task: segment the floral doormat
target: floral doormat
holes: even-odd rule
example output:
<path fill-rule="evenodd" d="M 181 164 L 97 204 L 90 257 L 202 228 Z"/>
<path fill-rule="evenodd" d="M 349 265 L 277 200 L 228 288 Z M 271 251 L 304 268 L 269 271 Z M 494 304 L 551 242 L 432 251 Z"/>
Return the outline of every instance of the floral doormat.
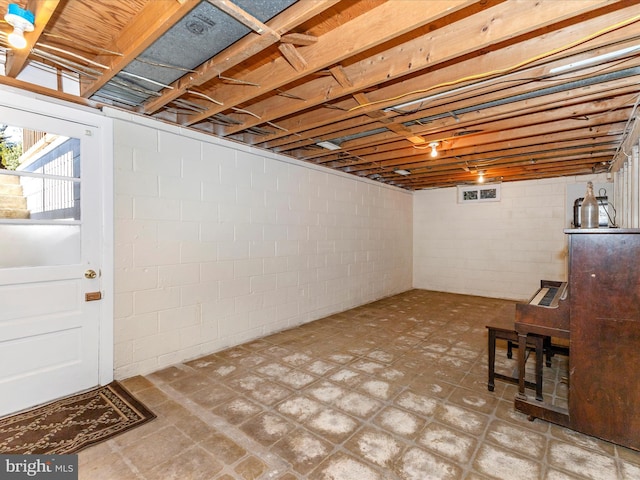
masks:
<path fill-rule="evenodd" d="M 129 430 L 155 418 L 154 414 L 149 410 L 116 381 L 108 385 L 17 414 L 0 419 L 0 454 L 70 454 Z"/>

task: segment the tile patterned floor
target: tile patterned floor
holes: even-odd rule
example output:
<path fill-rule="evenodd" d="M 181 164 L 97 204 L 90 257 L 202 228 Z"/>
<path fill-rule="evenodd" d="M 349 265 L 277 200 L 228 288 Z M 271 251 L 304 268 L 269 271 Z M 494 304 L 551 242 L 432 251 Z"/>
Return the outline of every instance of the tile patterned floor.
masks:
<path fill-rule="evenodd" d="M 640 478 L 640 453 L 538 420 L 530 422 L 512 407 L 516 386 L 497 381 L 495 392 L 487 392 L 487 319 L 507 303 L 501 300 L 414 290 L 142 377 L 130 378 L 123 383 L 159 415 L 155 421 L 79 453 L 80 479 L 198 480 L 265 479 L 292 480 L 482 479 L 611 480 Z M 551 368 L 545 367 L 545 398 L 566 404 L 566 386 L 559 380 L 566 374 L 567 358 L 555 356 Z M 499 344 L 497 368 L 507 374 L 515 368 L 515 360 L 506 359 L 506 345 Z"/>

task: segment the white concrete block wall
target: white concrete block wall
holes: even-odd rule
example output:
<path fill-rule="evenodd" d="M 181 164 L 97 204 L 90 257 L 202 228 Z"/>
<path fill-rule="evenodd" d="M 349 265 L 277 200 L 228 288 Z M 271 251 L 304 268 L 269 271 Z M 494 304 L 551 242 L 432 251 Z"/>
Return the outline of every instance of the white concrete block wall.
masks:
<path fill-rule="evenodd" d="M 412 288 L 412 196 L 408 192 L 338 174 L 255 149 L 123 113 L 110 112 L 114 119 L 115 163 L 115 311 L 115 374 L 117 379 L 145 373 L 400 292 Z"/>
<path fill-rule="evenodd" d="M 503 183 L 501 187 L 501 201 L 460 204 L 457 200 L 457 188 L 417 191 L 414 196 L 414 288 L 519 300 L 526 300 L 535 292 L 541 279 L 566 280 L 567 240 L 563 230 L 571 227 L 567 222 L 566 190 L 567 184 L 605 181 L 604 175 L 585 176 Z"/>

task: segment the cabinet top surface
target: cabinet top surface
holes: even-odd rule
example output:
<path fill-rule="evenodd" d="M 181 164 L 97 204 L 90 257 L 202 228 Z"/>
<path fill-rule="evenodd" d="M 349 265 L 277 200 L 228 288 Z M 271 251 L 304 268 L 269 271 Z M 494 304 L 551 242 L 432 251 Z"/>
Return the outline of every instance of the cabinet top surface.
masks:
<path fill-rule="evenodd" d="M 564 232 L 566 234 L 640 234 L 640 229 L 636 228 L 593 228 L 591 229 L 565 229 Z"/>

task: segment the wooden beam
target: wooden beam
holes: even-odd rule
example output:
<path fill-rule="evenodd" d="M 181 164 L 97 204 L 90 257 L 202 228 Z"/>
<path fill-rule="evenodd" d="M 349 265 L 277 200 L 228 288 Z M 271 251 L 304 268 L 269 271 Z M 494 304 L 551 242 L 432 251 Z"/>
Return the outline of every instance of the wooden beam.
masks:
<path fill-rule="evenodd" d="M 142 107 L 142 113 L 154 113 L 164 106 L 182 95 L 189 89 L 200 85 L 218 76 L 233 67 L 279 41 L 282 34 L 312 18 L 335 4 L 341 0 L 316 0 L 310 4 L 306 2 L 298 2 L 267 23 L 272 32 L 261 36 L 250 35 L 243 38 L 227 49 L 207 61 L 197 68 L 195 73 L 187 75 L 172 83 L 171 89 L 165 89 L 160 97 L 147 101 Z"/>
<path fill-rule="evenodd" d="M 587 116 L 595 115 L 603 109 L 602 105 L 607 104 L 612 109 L 622 106 L 622 102 L 627 102 L 640 92 L 637 83 L 640 79 L 640 72 L 638 74 L 598 84 L 587 85 L 540 96 L 533 96 L 541 86 L 537 83 L 528 84 L 526 88 L 513 89 L 513 96 L 531 94 L 531 98 L 525 98 L 509 103 L 467 112 L 458 116 L 452 115 L 434 120 L 424 127 L 417 126 L 411 129 L 415 132 L 426 136 L 427 131 L 450 131 L 463 132 L 467 129 L 473 129 L 480 125 L 496 125 L 497 129 L 506 127 L 496 122 L 508 122 L 515 117 L 527 115 L 534 121 L 543 115 L 552 112 L 571 112 L 569 116 L 577 117 L 582 115 Z M 482 100 L 488 102 L 494 99 L 509 98 L 510 91 L 501 91 L 486 95 Z M 441 108 L 434 108 L 433 113 L 447 111 Z M 456 104 L 452 104 L 450 112 L 455 112 Z M 408 121 L 421 117 L 407 118 Z M 467 101 L 466 108 L 471 107 Z"/>
<path fill-rule="evenodd" d="M 353 82 L 349 78 L 344 69 L 341 65 L 336 65 L 329 68 L 330 73 L 339 84 L 341 86 L 344 88 L 348 88 L 353 87 Z"/>
<path fill-rule="evenodd" d="M 531 179 L 532 178 L 546 178 L 574 174 L 588 174 L 592 173 L 593 166 L 602 162 L 608 162 L 610 155 L 590 155 L 582 157 L 570 157 L 560 158 L 543 161 L 537 164 L 528 164 L 518 163 L 504 166 L 480 168 L 485 171 L 485 177 L 501 178 L 502 181 Z M 435 172 L 420 171 L 402 179 L 403 186 L 423 189 L 425 185 L 441 184 L 445 182 L 461 183 L 477 177 L 477 171 L 474 166 L 472 171 L 466 172 L 458 168 L 452 168 Z"/>
<path fill-rule="evenodd" d="M 307 62 L 303 56 L 298 52 L 294 45 L 287 43 L 283 43 L 278 46 L 279 51 L 281 52 L 284 57 L 291 65 L 296 71 L 304 71 L 307 67 Z"/>
<path fill-rule="evenodd" d="M 539 157 L 533 162 L 527 159 L 519 159 L 493 163 L 489 165 L 484 164 L 466 166 L 458 162 L 451 162 L 437 166 L 433 165 L 417 166 L 417 164 L 406 164 L 401 167 L 376 164 L 372 164 L 369 170 L 363 170 L 353 174 L 360 176 L 366 176 L 376 173 L 383 175 L 390 175 L 396 169 L 400 168 L 411 170 L 412 175 L 405 180 L 409 183 L 420 182 L 426 179 L 433 180 L 438 178 L 442 181 L 446 176 L 464 176 L 469 173 L 475 174 L 478 170 L 484 170 L 488 176 L 501 175 L 510 170 L 522 171 L 527 170 L 544 170 L 561 168 L 566 165 L 579 166 L 589 165 L 589 167 L 596 163 L 609 161 L 614 149 L 572 154 Z M 344 168 L 337 167 L 341 172 L 350 173 L 348 166 Z"/>
<path fill-rule="evenodd" d="M 412 143 L 415 144 L 422 144 L 426 143 L 425 138 L 419 135 L 414 133 L 407 127 L 402 124 L 398 123 L 390 123 L 385 125 L 387 128 L 397 134 L 404 137 Z"/>
<path fill-rule="evenodd" d="M 69 94 L 45 87 L 6 76 L 0 76 L 0 84 L 19 89 L 39 95 L 45 96 L 73 103 L 98 109 L 104 105 L 100 102 L 97 102 L 83 98 L 73 94 Z"/>
<path fill-rule="evenodd" d="M 393 157 L 410 164 L 414 157 L 418 162 L 428 160 L 428 164 L 432 166 L 452 162 L 452 157 L 457 157 L 456 162 L 466 159 L 470 161 L 480 161 L 487 158 L 487 153 L 491 151 L 491 157 L 507 156 L 513 151 L 517 155 L 520 149 L 527 149 L 532 145 L 536 146 L 545 144 L 557 145 L 563 142 L 579 141 L 584 144 L 594 142 L 599 143 L 603 141 L 612 142 L 617 142 L 616 135 L 623 133 L 625 119 L 618 119 L 619 132 L 611 132 L 609 125 L 587 126 L 555 132 L 547 132 L 543 135 L 514 138 L 509 138 L 505 145 L 498 144 L 497 139 L 493 139 L 488 135 L 484 137 L 484 141 L 477 145 L 472 142 L 465 145 L 455 144 L 455 150 L 447 149 L 446 154 L 435 159 L 430 158 L 427 150 L 419 150 L 406 146 L 406 142 L 391 144 L 375 147 L 366 147 L 353 152 L 365 161 L 359 163 L 365 164 L 374 162 L 378 164 L 386 161 L 389 157 L 389 151 L 393 152 Z M 387 148 L 387 154 L 378 154 L 382 146 Z M 317 162 L 331 166 L 330 162 Z M 351 165 L 356 169 L 358 164 Z"/>
<path fill-rule="evenodd" d="M 473 141 L 475 146 L 483 144 L 485 138 L 490 138 L 489 143 L 505 142 L 505 138 L 515 138 L 516 133 L 526 137 L 537 135 L 539 131 L 549 133 L 563 129 L 570 130 L 578 128 L 582 125 L 591 125 L 616 121 L 620 115 L 629 114 L 631 106 L 627 108 L 618 108 L 611 112 L 596 110 L 593 105 L 582 104 L 580 110 L 584 111 L 590 109 L 597 121 L 590 121 L 580 118 L 580 114 L 574 114 L 577 107 L 558 108 L 553 110 L 515 116 L 482 125 L 483 132 L 471 135 L 456 137 L 452 135 L 455 129 L 451 129 L 447 131 L 437 131 L 430 136 L 424 135 L 428 142 L 445 138 L 447 146 L 443 148 L 448 150 Z M 371 145 L 378 145 L 382 143 L 395 142 L 397 138 L 395 134 L 388 132 L 345 142 L 341 145 L 343 149 L 356 153 L 358 149 Z"/>
<path fill-rule="evenodd" d="M 304 34 L 298 33 L 291 33 L 284 35 L 280 38 L 281 43 L 289 43 L 300 46 L 311 45 L 318 41 L 318 37 L 311 35 Z"/>
<path fill-rule="evenodd" d="M 536 145 L 524 148 L 515 156 L 511 156 L 511 150 L 503 152 L 503 159 L 493 161 L 490 167 L 483 168 L 495 168 L 501 165 L 517 165 L 531 163 L 531 158 L 535 156 L 537 162 L 555 161 L 559 158 L 568 158 L 572 156 L 593 155 L 603 155 L 612 154 L 617 146 L 612 142 L 602 146 L 594 147 L 582 139 L 564 142 L 559 147 L 557 143 L 551 145 Z M 458 159 L 448 158 L 440 162 L 426 154 L 418 158 L 409 160 L 397 159 L 382 161 L 372 161 L 368 164 L 350 165 L 340 169 L 346 173 L 356 173 L 364 176 L 381 171 L 392 171 L 398 168 L 408 169 L 415 173 L 434 173 L 454 169 L 462 169 L 467 164 L 475 169 L 475 165 L 483 165 L 482 160 L 475 162 L 468 160 L 464 163 Z M 330 168 L 338 168 L 337 164 L 324 164 Z"/>
<path fill-rule="evenodd" d="M 513 118 L 503 125 L 499 123 L 483 125 L 485 132 L 459 137 L 450 136 L 444 147 L 448 155 L 454 150 L 458 156 L 462 155 L 459 149 L 470 148 L 469 155 L 475 151 L 481 151 L 484 145 L 495 150 L 497 144 L 505 148 L 515 147 L 521 140 L 527 144 L 532 142 L 531 137 L 547 135 L 551 137 L 558 132 L 565 132 L 569 135 L 575 135 L 575 132 L 589 132 L 592 128 L 594 133 L 603 125 L 625 121 L 633 110 L 629 107 L 619 108 L 612 112 L 608 112 L 606 108 L 597 115 L 597 120 L 589 123 L 571 117 L 571 107 L 567 107 L 563 112 L 558 111 L 550 112 L 543 120 L 539 118 L 535 120 L 524 114 L 518 118 Z M 384 152 L 392 152 L 394 156 L 399 156 L 396 150 L 403 147 L 403 142 L 399 142 L 396 135 L 391 133 L 377 135 L 375 141 L 371 137 L 345 142 L 341 145 L 342 149 L 362 159 L 365 164 L 368 160 L 368 155 Z M 303 150 L 290 150 L 288 154 L 301 159 L 310 159 L 318 156 Z M 454 131 L 437 132 L 438 137 L 451 135 Z M 415 150 L 415 155 L 421 155 L 424 150 Z M 435 134 L 432 138 L 426 137 L 428 142 L 436 139 Z M 566 139 L 572 137 L 559 137 Z"/>
<path fill-rule="evenodd" d="M 484 109 L 477 111 L 468 111 L 459 117 L 451 115 L 443 116 L 448 112 L 454 112 L 459 109 L 466 109 L 475 102 L 480 103 L 490 102 L 518 95 L 532 93 L 549 86 L 548 82 L 531 82 L 530 79 L 544 77 L 550 68 L 569 61 L 565 59 L 557 63 L 550 63 L 543 66 L 522 71 L 510 77 L 510 88 L 489 84 L 473 90 L 473 95 L 477 100 L 469 100 L 465 95 L 454 101 L 435 102 L 428 111 L 428 116 L 441 116 L 428 124 L 421 134 L 427 131 L 450 130 L 455 128 L 462 132 L 466 128 L 475 129 L 474 125 L 486 121 L 491 117 L 495 118 L 498 113 L 504 116 L 522 109 L 523 103 L 519 102 L 513 104 Z M 596 85 L 584 85 L 568 91 L 561 91 L 543 96 L 529 98 L 525 102 L 528 111 L 536 107 L 552 108 L 575 103 L 579 101 L 596 101 L 606 95 L 618 95 L 627 90 L 630 94 L 638 86 L 637 77 L 628 77 Z M 364 117 L 342 114 L 343 118 L 321 119 L 317 117 L 327 112 L 318 112 L 314 118 L 320 122 L 320 127 L 314 128 L 313 124 L 305 131 L 304 138 L 315 137 L 331 138 L 334 133 L 356 127 L 366 129 Z M 304 141 L 289 132 L 288 136 L 265 142 L 264 147 L 269 148 L 281 147 L 287 149 L 286 144 L 303 145 Z M 397 119 L 407 122 L 424 118 L 427 112 L 423 110 L 411 115 L 404 115 Z M 473 63 L 465 62 L 464 65 L 471 71 L 477 69 Z M 497 58 L 504 56 L 500 49 L 494 53 Z M 429 76 L 438 78 L 438 72 L 431 72 Z M 626 44 L 616 44 L 613 48 L 623 48 Z M 419 77 L 415 81 L 424 83 L 426 79 Z M 625 62 L 624 66 L 633 67 L 634 63 Z M 286 122 L 282 122 L 283 126 L 288 128 L 292 127 Z M 346 110 L 348 104 L 344 102 L 340 105 Z M 516 54 L 522 48 L 518 47 L 512 54 Z M 385 150 L 382 146 L 379 153 L 384 154 Z M 370 129 L 377 128 L 372 122 Z"/>
<path fill-rule="evenodd" d="M 390 98 L 437 83 L 445 83 L 464 76 L 463 72 L 488 71 L 504 68 L 517 63 L 528 55 L 534 56 L 575 39 L 575 27 L 569 26 L 557 32 L 522 42 L 522 46 L 518 45 L 505 48 L 494 54 L 485 51 L 492 45 L 505 42 L 531 31 L 586 12 L 606 4 L 605 0 L 591 0 L 587 2 L 556 2 L 548 1 L 534 5 L 541 10 L 534 15 L 523 16 L 509 1 L 435 31 L 427 37 L 423 36 L 381 53 L 376 62 L 366 59 L 343 69 L 342 76 L 349 78 L 349 84 L 343 84 L 336 78 L 341 88 L 337 88 L 327 77 L 314 80 L 292 90 L 292 94 L 306 99 L 305 109 L 370 87 L 376 84 L 417 72 L 425 68 L 430 68 L 428 76 L 411 79 L 404 83 L 380 90 L 375 93 L 375 98 Z M 307 116 L 303 125 L 294 116 L 279 124 L 287 131 L 279 131 L 262 142 L 305 130 L 315 126 L 334 123 L 341 118 L 352 117 L 392 105 L 394 100 L 347 113 L 327 110 L 317 112 L 313 117 Z M 263 100 L 251 108 L 262 120 L 250 119 L 241 125 L 225 128 L 225 135 L 230 135 L 260 123 L 294 115 L 300 105 L 280 99 L 271 98 Z M 597 31 L 631 15 L 632 7 L 585 23 L 585 29 Z M 496 18 L 502 19 L 494 31 L 487 31 L 473 43 L 456 41 L 462 31 L 480 32 Z M 483 55 L 437 70 L 430 70 L 438 63 L 468 54 L 474 51 L 482 51 Z M 420 97 L 420 93 L 402 98 L 408 100 Z M 429 45 L 429 52 L 424 51 L 424 44 Z M 330 98 L 326 94 L 327 90 L 331 92 Z"/>
<path fill-rule="evenodd" d="M 631 112 L 631 107 L 604 114 L 598 115 L 598 122 L 586 124 L 576 119 L 570 119 L 558 117 L 558 119 L 549 118 L 547 122 L 535 124 L 515 123 L 513 128 L 505 130 L 493 130 L 486 132 L 457 138 L 446 144 L 446 152 L 455 152 L 458 156 L 460 149 L 471 148 L 477 150 L 485 146 L 495 149 L 495 145 L 501 145 L 501 149 L 507 149 L 523 143 L 530 144 L 536 136 L 543 141 L 545 136 L 559 135 L 559 138 L 567 139 L 574 138 L 578 135 L 582 135 L 590 131 L 595 132 L 600 131 L 600 135 L 611 134 L 607 130 L 607 125 L 625 121 Z M 359 157 L 362 152 L 358 152 Z"/>
<path fill-rule="evenodd" d="M 149 1 L 143 9 L 122 31 L 106 50 L 123 53 L 121 56 L 103 55 L 98 56 L 95 60 L 109 67 L 99 79 L 90 82 L 86 81 L 81 84 L 81 96 L 89 97 L 95 93 L 154 42 L 165 33 L 178 21 L 185 15 L 199 4 L 201 0 L 183 0 L 179 1 Z"/>
<path fill-rule="evenodd" d="M 339 84 L 344 88 L 349 88 L 353 86 L 352 81 L 348 77 L 344 69 L 341 65 L 337 65 L 328 69 L 332 75 Z M 369 103 L 369 99 L 365 94 L 361 92 L 356 92 L 353 96 L 359 104 L 364 105 Z M 380 119 L 386 117 L 386 116 L 383 112 L 376 110 L 367 113 L 368 116 L 374 119 Z"/>
<path fill-rule="evenodd" d="M 316 43 L 305 48 L 305 57 L 309 65 L 304 71 L 296 71 L 293 75 L 287 60 L 279 59 L 245 74 L 237 79 L 252 84 L 259 84 L 258 88 L 248 89 L 239 89 L 235 86 L 219 85 L 208 91 L 215 98 L 224 98 L 225 107 L 214 106 L 201 113 L 191 116 L 186 125 L 193 125 L 234 105 L 241 104 L 255 97 L 272 91 L 284 85 L 300 79 L 306 75 L 328 67 L 347 58 L 374 47 L 477 2 L 470 0 L 442 0 L 431 2 L 403 2 L 403 8 L 397 8 L 396 2 L 387 2 L 361 15 L 344 25 L 330 31 L 318 39 Z M 375 31 L 376 35 L 371 37 L 360 32 Z"/>
<path fill-rule="evenodd" d="M 617 146 L 617 135 L 611 135 L 609 131 L 588 137 L 587 129 L 578 129 L 571 132 L 563 132 L 535 137 L 531 137 L 531 142 L 546 142 L 547 136 L 556 138 L 556 142 L 538 143 L 531 143 L 524 141 L 519 145 L 506 149 L 491 150 L 489 146 L 481 147 L 483 153 L 469 148 L 464 148 L 446 151 L 444 156 L 440 156 L 435 159 L 425 150 L 417 154 L 404 155 L 400 153 L 397 158 L 392 158 L 388 155 L 382 159 L 376 159 L 376 155 L 358 156 L 369 162 L 349 165 L 344 171 L 351 173 L 365 173 L 374 167 L 391 169 L 402 167 L 406 167 L 411 169 L 422 168 L 436 169 L 454 164 L 468 163 L 470 165 L 480 164 L 488 162 L 497 163 L 508 160 L 515 161 L 521 159 L 542 158 L 553 155 L 568 155 L 572 153 L 607 151 L 614 151 Z M 338 166 L 338 161 L 322 163 L 325 167 L 334 168 Z M 622 123 L 619 130 L 622 135 Z M 582 135 L 577 134 L 582 131 Z"/>
<path fill-rule="evenodd" d="M 569 132 L 562 132 L 541 136 L 530 137 L 525 141 L 515 140 L 521 144 L 505 149 L 491 145 L 481 146 L 474 150 L 468 148 L 450 149 L 435 158 L 431 157 L 428 149 L 417 152 L 404 153 L 411 148 L 395 150 L 397 157 L 391 158 L 387 155 L 384 159 L 372 154 L 361 157 L 369 163 L 352 164 L 343 170 L 351 173 L 367 171 L 373 164 L 378 168 L 394 169 L 400 166 L 406 166 L 413 169 L 424 167 L 435 170 L 442 168 L 448 168 L 452 165 L 468 164 L 473 165 L 489 161 L 496 163 L 514 161 L 529 160 L 533 157 L 538 158 L 545 158 L 553 156 L 578 154 L 599 151 L 615 150 L 617 144 L 615 136 L 611 136 L 609 132 L 597 131 L 595 135 L 589 136 L 591 132 L 586 127 Z M 337 165 L 337 161 L 322 163 L 326 166 L 331 168 Z M 547 138 L 553 136 L 553 141 Z M 573 138 L 566 138 L 569 134 Z"/>
<path fill-rule="evenodd" d="M 559 120 L 571 119 L 589 124 L 593 123 L 602 114 L 632 105 L 640 89 L 637 82 L 638 76 L 634 76 L 599 85 L 589 85 L 569 91 L 560 92 L 507 105 L 498 105 L 482 110 L 470 112 L 457 120 L 451 117 L 439 120 L 424 126 L 412 127 L 410 131 L 425 138 L 426 142 L 443 138 L 457 143 L 461 137 L 455 136 L 455 132 L 462 132 L 468 129 L 479 128 L 488 132 L 504 130 L 525 125 L 545 124 Z M 381 158 L 388 154 L 384 145 L 379 145 L 377 149 Z M 384 143 L 381 138 L 392 139 L 392 134 L 382 134 L 376 139 Z M 353 146 L 347 143 L 342 147 L 349 148 Z M 369 136 L 368 141 L 377 140 Z M 330 135 L 324 134 L 325 138 L 330 138 Z M 530 87 L 535 91 L 535 84 Z"/>
<path fill-rule="evenodd" d="M 524 161 L 505 162 L 498 164 L 473 166 L 465 171 L 460 165 L 452 164 L 444 167 L 431 169 L 425 168 L 415 168 L 409 165 L 405 168 L 411 170 L 412 176 L 405 179 L 406 184 L 420 183 L 427 179 L 432 181 L 438 178 L 444 180 L 448 177 L 464 177 L 469 174 L 476 175 L 480 169 L 485 172 L 485 176 L 492 177 L 496 176 L 511 175 L 528 171 L 534 171 L 570 168 L 582 168 L 586 166 L 590 168 L 595 164 L 609 159 L 612 152 L 595 152 L 591 154 L 566 156 L 542 159 L 535 163 Z M 372 169 L 371 172 L 391 176 L 393 169 Z M 357 175 L 366 176 L 363 171 Z"/>
<path fill-rule="evenodd" d="M 244 10 L 228 0 L 208 0 L 209 3 L 249 28 L 259 34 L 263 34 L 270 30 L 267 26 Z"/>
<path fill-rule="evenodd" d="M 31 49 L 35 46 L 59 4 L 61 0 L 29 0 L 25 8 L 34 14 L 34 30 L 25 34 L 27 45 L 24 49 L 19 50 L 11 49 L 11 55 L 7 56 L 5 71 L 6 76 L 15 78 L 23 69 L 27 62 Z"/>
<path fill-rule="evenodd" d="M 380 121 L 384 123 L 390 123 L 394 120 L 387 118 L 387 114 L 385 112 L 378 110 L 367 111 L 366 115 L 372 119 Z M 366 105 L 371 101 L 363 92 L 359 92 L 354 94 L 353 93 L 353 98 L 361 105 Z"/>

